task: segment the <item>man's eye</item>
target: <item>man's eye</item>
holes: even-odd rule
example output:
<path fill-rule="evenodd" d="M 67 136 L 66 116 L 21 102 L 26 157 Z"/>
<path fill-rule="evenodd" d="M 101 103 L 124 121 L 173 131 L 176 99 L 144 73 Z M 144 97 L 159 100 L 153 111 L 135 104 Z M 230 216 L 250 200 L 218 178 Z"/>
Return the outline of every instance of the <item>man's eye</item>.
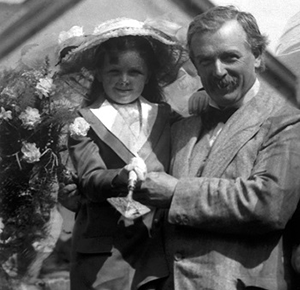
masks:
<path fill-rule="evenodd" d="M 237 55 L 227 55 L 223 57 L 223 61 L 228 63 L 232 63 L 237 61 L 239 58 Z"/>
<path fill-rule="evenodd" d="M 211 62 L 211 60 L 207 59 L 201 59 L 198 61 L 199 65 L 204 66 L 208 66 Z"/>

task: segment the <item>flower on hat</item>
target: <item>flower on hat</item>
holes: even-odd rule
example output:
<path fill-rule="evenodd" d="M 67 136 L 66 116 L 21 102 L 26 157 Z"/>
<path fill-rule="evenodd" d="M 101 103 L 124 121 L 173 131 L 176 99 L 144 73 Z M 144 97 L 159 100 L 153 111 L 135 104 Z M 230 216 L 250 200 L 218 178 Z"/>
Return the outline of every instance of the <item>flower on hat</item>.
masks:
<path fill-rule="evenodd" d="M 37 108 L 27 107 L 25 111 L 20 114 L 19 118 L 22 122 L 23 127 L 30 130 L 34 129 L 35 126 L 41 122 L 41 117 Z"/>
<path fill-rule="evenodd" d="M 83 35 L 83 27 L 77 26 L 72 26 L 70 30 L 66 31 L 61 31 L 58 37 L 58 43 L 60 44 L 69 39 L 73 37 L 78 37 Z"/>
<path fill-rule="evenodd" d="M 81 117 L 77 117 L 74 121 L 69 127 L 70 136 L 73 137 L 73 138 L 86 136 L 88 131 L 89 131 L 90 127 L 90 125 L 85 119 Z"/>

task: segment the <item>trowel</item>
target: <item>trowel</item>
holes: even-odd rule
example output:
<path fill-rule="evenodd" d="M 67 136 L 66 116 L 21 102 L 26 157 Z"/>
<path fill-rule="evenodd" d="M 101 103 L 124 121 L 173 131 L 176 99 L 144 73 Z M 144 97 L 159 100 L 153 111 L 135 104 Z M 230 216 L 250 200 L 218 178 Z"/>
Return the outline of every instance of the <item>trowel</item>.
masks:
<path fill-rule="evenodd" d="M 129 172 L 128 187 L 128 192 L 127 196 L 123 197 L 118 197 L 108 198 L 107 201 L 119 212 L 123 215 L 126 219 L 133 220 L 150 212 L 151 210 L 150 208 L 142 204 L 137 201 L 133 200 L 132 196 L 134 191 L 137 180 L 137 174 L 133 170 Z"/>

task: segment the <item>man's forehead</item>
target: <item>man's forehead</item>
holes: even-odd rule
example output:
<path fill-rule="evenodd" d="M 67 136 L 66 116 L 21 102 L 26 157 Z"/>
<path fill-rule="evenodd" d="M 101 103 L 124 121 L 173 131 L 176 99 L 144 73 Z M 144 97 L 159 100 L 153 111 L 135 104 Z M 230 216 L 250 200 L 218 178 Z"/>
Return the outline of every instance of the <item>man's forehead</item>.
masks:
<path fill-rule="evenodd" d="M 193 37 L 191 41 L 191 48 L 193 51 L 198 50 L 206 50 L 213 49 L 211 50 L 219 49 L 221 50 L 226 49 L 230 49 L 234 50 L 243 45 L 247 45 L 247 36 L 242 26 L 238 22 L 234 20 L 235 21 L 229 21 L 225 23 L 218 30 L 214 31 L 209 31 L 202 34 L 198 34 L 196 33 Z"/>
<path fill-rule="evenodd" d="M 225 38 L 229 37 L 231 38 L 235 35 L 239 37 L 244 36 L 246 36 L 246 32 L 245 32 L 243 27 L 242 26 L 237 20 L 233 19 L 234 20 L 230 20 L 226 21 L 222 24 L 216 29 L 210 31 L 210 30 L 205 31 L 202 33 L 200 33 L 200 37 L 202 34 L 203 36 L 207 35 L 210 37 L 214 35 L 221 35 Z M 197 34 L 198 33 L 194 34 L 197 35 Z"/>

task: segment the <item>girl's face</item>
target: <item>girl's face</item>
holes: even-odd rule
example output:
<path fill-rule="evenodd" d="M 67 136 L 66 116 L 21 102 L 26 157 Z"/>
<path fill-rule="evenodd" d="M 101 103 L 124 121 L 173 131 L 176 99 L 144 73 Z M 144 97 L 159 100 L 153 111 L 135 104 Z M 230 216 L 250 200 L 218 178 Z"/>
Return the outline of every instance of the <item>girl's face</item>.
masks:
<path fill-rule="evenodd" d="M 139 98 L 143 90 L 145 85 L 148 81 L 149 73 L 147 66 L 145 62 L 137 51 L 126 51 L 122 52 L 118 52 L 117 57 L 110 57 L 107 53 L 105 56 L 103 65 L 98 74 L 98 79 L 102 84 L 105 92 L 108 98 L 117 103 L 122 104 L 127 104 L 132 102 Z"/>

